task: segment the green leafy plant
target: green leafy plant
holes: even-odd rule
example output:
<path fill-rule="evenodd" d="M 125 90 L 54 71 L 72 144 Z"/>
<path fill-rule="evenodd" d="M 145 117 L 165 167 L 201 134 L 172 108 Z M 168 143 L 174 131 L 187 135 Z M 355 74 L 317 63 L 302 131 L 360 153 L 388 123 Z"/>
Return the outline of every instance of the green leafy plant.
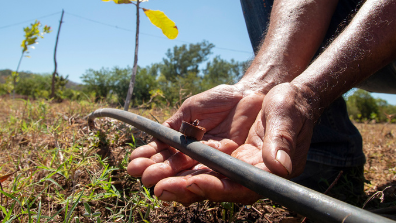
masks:
<path fill-rule="evenodd" d="M 102 214 L 99 212 L 95 212 L 93 213 L 89 204 L 84 202 L 83 204 L 86 211 L 87 212 L 82 215 L 91 219 L 96 218 L 94 217 L 98 217 Z"/>
<path fill-rule="evenodd" d="M 24 34 L 25 32 L 24 38 L 21 44 L 22 50 L 21 56 L 16 70 L 12 72 L 11 77 L 13 85 L 12 87 L 13 95 L 15 95 L 15 88 L 16 84 L 19 80 L 19 75 L 18 71 L 22 60 L 25 54 L 29 54 L 29 46 L 34 49 L 34 46 L 31 45 L 38 43 L 37 39 L 40 38 L 44 38 L 44 34 L 46 33 L 50 33 L 51 31 L 51 27 L 46 25 L 44 26 L 42 30 L 40 30 L 41 24 L 40 22 L 36 20 L 36 21 L 29 26 L 24 28 Z M 26 55 L 26 57 L 31 57 L 27 55 Z"/>
<path fill-rule="evenodd" d="M 234 214 L 235 204 L 232 202 L 221 202 L 221 206 L 224 208 L 222 212 L 222 220 L 226 221 L 226 214 L 228 211 L 228 221 L 231 222 L 235 219 L 233 219 Z"/>

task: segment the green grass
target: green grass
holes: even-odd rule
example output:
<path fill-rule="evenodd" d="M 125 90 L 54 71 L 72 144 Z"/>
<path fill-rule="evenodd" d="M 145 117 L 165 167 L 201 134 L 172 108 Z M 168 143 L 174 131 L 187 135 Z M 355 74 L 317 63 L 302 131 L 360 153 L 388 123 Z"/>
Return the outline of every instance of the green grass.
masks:
<path fill-rule="evenodd" d="M 146 134 L 123 123 L 107 118 L 95 119 L 96 129 L 91 132 L 83 117 L 98 108 L 109 107 L 104 103 L 94 103 L 90 101 L 66 101 L 58 104 L 43 100 L 12 100 L 0 98 L 0 221 L 5 222 L 158 222 L 174 221 L 234 222 L 277 221 L 288 218 L 301 222 L 302 217 L 267 199 L 261 200 L 252 205 L 245 205 L 226 202 L 199 202 L 187 207 L 174 202 L 162 202 L 152 195 L 152 191 L 142 186 L 139 180 L 130 176 L 126 172 L 129 156 L 133 149 L 145 143 L 150 137 Z M 365 125 L 358 125 L 363 135 L 368 161 L 365 168 L 366 178 L 372 183 L 366 183 L 366 195 L 367 199 L 377 191 L 382 191 L 394 178 L 396 172 L 394 165 L 395 155 L 393 149 L 396 145 L 396 140 L 382 135 L 395 130 L 393 125 L 383 127 L 379 125 L 372 129 Z M 174 113 L 174 109 L 166 108 L 157 110 L 134 109 L 134 113 L 162 122 Z M 384 200 L 376 195 L 372 197 L 367 206 L 376 207 L 395 205 L 394 194 L 390 188 L 379 195 L 384 195 Z M 330 193 L 337 195 L 338 186 L 350 186 L 351 178 L 342 178 Z"/>
<path fill-rule="evenodd" d="M 83 117 L 98 108 L 107 106 L 104 104 L 95 104 L 87 101 L 75 102 L 66 102 L 57 104 L 42 100 L 32 101 L 0 99 L 0 148 L 1 156 L 0 177 L 13 173 L 2 182 L 0 210 L 0 221 L 5 222 L 132 222 L 145 220 L 153 209 L 159 207 L 162 203 L 155 197 L 151 196 L 149 191 L 142 186 L 138 187 L 139 181 L 126 174 L 126 167 L 128 163 L 128 156 L 138 143 L 142 144 L 142 140 L 134 139 L 144 133 L 137 131 L 133 133 L 129 127 L 122 123 L 108 119 L 97 120 L 97 131 L 89 131 L 86 122 Z M 143 113 L 148 111 L 137 111 Z"/>

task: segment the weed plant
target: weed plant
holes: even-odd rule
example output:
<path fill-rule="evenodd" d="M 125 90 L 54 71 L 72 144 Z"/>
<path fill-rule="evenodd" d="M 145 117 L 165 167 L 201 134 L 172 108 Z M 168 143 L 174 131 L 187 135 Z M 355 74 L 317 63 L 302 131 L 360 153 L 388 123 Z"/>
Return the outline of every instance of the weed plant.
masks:
<path fill-rule="evenodd" d="M 68 101 L 61 104 L 43 100 L 32 101 L 28 100 L 16 100 L 0 99 L 0 168 L 1 184 L 0 221 L 5 222 L 132 222 L 147 219 L 150 211 L 160 206 L 161 202 L 150 194 L 149 190 L 140 185 L 139 181 L 126 174 L 126 169 L 128 162 L 128 157 L 133 148 L 144 143 L 147 137 L 144 133 L 137 130 L 120 122 L 108 119 L 97 120 L 97 129 L 89 132 L 84 116 L 99 108 L 108 106 L 103 103 L 96 104 L 88 101 Z M 147 116 L 151 111 L 135 111 Z"/>
<path fill-rule="evenodd" d="M 302 217 L 267 199 L 261 200 L 252 205 L 235 204 L 228 202 L 219 203 L 206 201 L 195 203 L 188 207 L 172 202 L 161 202 L 153 195 L 151 190 L 141 185 L 139 179 L 131 177 L 126 173 L 129 155 L 135 147 L 145 144 L 151 138 L 145 133 L 123 123 L 107 118 L 95 119 L 96 129 L 90 131 L 84 117 L 98 108 L 109 107 L 106 103 L 93 103 L 93 100 L 77 101 L 66 101 L 59 103 L 42 100 L 13 100 L 0 98 L 0 218 L 1 222 L 167 222 L 265 222 L 270 221 L 277 222 L 283 219 L 293 219 L 301 223 Z M 363 124 L 358 126 L 363 135 L 368 162 L 364 168 L 367 181 L 365 188 L 368 200 L 365 204 L 369 208 L 396 205 L 395 198 L 395 154 L 396 141 L 393 137 L 396 129 L 394 125 L 375 125 L 376 131 L 372 126 Z M 133 110 L 134 113 L 162 122 L 175 112 L 173 108 L 160 109 L 155 110 Z M 332 193 L 337 193 L 336 187 Z"/>

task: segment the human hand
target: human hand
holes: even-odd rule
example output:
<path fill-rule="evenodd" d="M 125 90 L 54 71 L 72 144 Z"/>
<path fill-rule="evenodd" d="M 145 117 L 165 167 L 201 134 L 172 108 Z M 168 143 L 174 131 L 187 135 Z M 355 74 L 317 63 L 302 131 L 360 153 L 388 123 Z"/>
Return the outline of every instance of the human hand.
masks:
<path fill-rule="evenodd" d="M 257 167 L 264 170 L 286 178 L 292 178 L 301 174 L 304 168 L 314 126 L 314 122 L 320 115 L 313 113 L 316 103 L 309 102 L 310 94 L 309 89 L 304 89 L 287 83 L 276 86 L 266 95 L 262 105 L 262 109 L 250 130 L 246 142 L 231 153 L 232 156 Z M 191 170 L 181 172 L 178 176 L 166 178 L 158 182 L 154 191 L 161 199 L 178 201 L 182 203 L 189 203 L 200 200 L 207 199 L 214 201 L 227 201 L 243 203 L 252 203 L 259 199 L 259 195 L 254 192 L 211 170 L 204 166 L 197 165 Z"/>
<path fill-rule="evenodd" d="M 163 125 L 178 130 L 183 121 L 191 122 L 198 118 L 200 126 L 205 127 L 207 131 L 204 137 L 204 143 L 228 154 L 230 154 L 244 142 L 251 126 L 255 120 L 260 109 L 264 95 L 262 94 L 244 90 L 240 85 L 222 85 L 187 99 L 176 113 L 168 120 Z M 128 169 L 129 174 L 136 177 L 141 177 L 143 184 L 148 187 L 156 185 L 154 192 L 160 199 L 167 200 L 175 200 L 185 204 L 204 199 L 185 189 L 184 178 L 196 174 L 211 171 L 202 165 L 197 165 L 198 162 L 159 141 L 155 140 L 154 141 L 133 151 Z M 180 176 L 183 175 L 189 176 L 175 178 L 168 178 L 175 176 Z M 179 195 L 173 198 L 168 194 Z M 193 196 L 184 196 L 185 192 Z M 213 174 L 220 177 L 217 173 L 211 172 Z M 169 181 L 173 182 L 169 185 Z"/>
<path fill-rule="evenodd" d="M 262 154 L 264 166 L 268 171 L 280 176 L 290 179 L 299 175 L 303 172 L 305 165 L 307 155 L 311 141 L 314 125 L 320 115 L 319 101 L 314 100 L 313 92 L 308 88 L 301 85 L 296 85 L 289 83 L 283 83 L 273 88 L 266 96 L 263 102 L 261 116 L 261 124 L 250 132 L 246 143 L 262 149 Z M 259 129 L 263 127 L 263 132 Z"/>

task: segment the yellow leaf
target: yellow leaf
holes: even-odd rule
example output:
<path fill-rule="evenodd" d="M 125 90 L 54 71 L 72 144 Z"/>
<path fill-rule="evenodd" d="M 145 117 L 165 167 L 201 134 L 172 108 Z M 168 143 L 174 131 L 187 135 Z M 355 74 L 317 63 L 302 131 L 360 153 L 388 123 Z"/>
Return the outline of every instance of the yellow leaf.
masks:
<path fill-rule="evenodd" d="M 106 2 L 110 1 L 114 1 L 114 3 L 119 4 L 129 4 L 132 2 L 129 0 L 101 0 Z"/>
<path fill-rule="evenodd" d="M 129 4 L 133 1 L 137 1 L 135 0 L 101 0 L 105 2 L 112 1 L 114 1 L 114 3 L 119 4 Z M 149 0 L 140 0 L 140 2 L 146 2 Z"/>
<path fill-rule="evenodd" d="M 174 22 L 167 17 L 162 11 L 156 10 L 150 10 L 143 8 L 143 10 L 146 15 L 152 23 L 153 24 L 162 30 L 163 34 L 170 39 L 175 39 L 178 35 L 178 31 L 177 27 Z"/>

